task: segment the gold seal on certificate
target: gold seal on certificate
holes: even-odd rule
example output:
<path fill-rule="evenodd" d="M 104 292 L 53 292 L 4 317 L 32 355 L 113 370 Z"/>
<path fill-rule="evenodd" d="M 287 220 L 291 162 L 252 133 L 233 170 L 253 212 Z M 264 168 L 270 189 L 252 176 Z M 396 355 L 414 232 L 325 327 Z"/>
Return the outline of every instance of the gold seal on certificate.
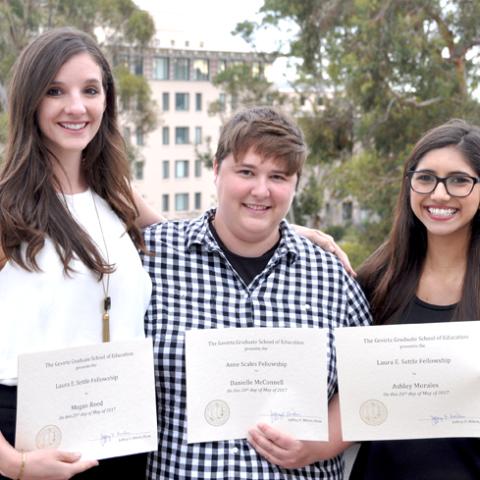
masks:
<path fill-rule="evenodd" d="M 61 431 L 58 426 L 54 425 L 48 425 L 40 429 L 35 438 L 35 443 L 37 448 L 41 449 L 46 448 L 57 448 L 61 443 L 61 437 L 62 439 Z"/>
<path fill-rule="evenodd" d="M 221 400 L 214 400 L 209 402 L 205 409 L 205 418 L 208 424 L 214 426 L 220 426 L 225 424 L 228 420 L 230 416 L 230 411 L 228 405 L 225 401 Z"/>
<path fill-rule="evenodd" d="M 392 440 L 423 438 L 480 437 L 480 402 L 478 348 L 480 344 L 480 321 L 427 324 L 404 324 L 380 326 L 339 328 L 335 330 L 338 379 L 343 439 L 347 441 Z"/>
<path fill-rule="evenodd" d="M 19 355 L 19 375 L 17 409 L 16 447 L 23 450 L 54 448 L 80 452 L 84 457 L 100 459 L 155 450 L 157 446 L 157 429 L 152 344 L 151 339 L 139 339 L 121 342 L 112 342 L 95 345 L 45 352 Z"/>
<path fill-rule="evenodd" d="M 360 407 L 360 418 L 368 425 L 376 426 L 377 425 L 381 425 L 386 419 L 388 414 L 387 409 L 384 403 L 378 400 L 371 399 L 362 403 Z"/>

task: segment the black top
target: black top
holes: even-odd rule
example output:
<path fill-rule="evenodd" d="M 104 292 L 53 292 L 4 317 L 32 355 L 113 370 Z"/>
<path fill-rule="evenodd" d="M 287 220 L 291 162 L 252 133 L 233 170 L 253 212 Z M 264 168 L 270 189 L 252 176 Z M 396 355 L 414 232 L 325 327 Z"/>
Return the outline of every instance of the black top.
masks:
<path fill-rule="evenodd" d="M 215 238 L 219 246 L 234 269 L 242 279 L 246 285 L 250 284 L 256 276 L 263 272 L 273 254 L 278 246 L 279 241 L 268 251 L 257 257 L 246 257 L 238 255 L 230 251 L 224 244 L 218 235 L 211 221 L 209 224 L 210 230 Z"/>
<path fill-rule="evenodd" d="M 474 438 L 446 438 L 444 439 L 426 439 L 364 442 L 361 446 L 350 476 L 350 480 L 480 480 L 480 439 Z M 416 298 L 408 307 L 406 314 L 401 323 L 422 323 L 445 322 L 450 321 L 456 305 L 440 306 L 428 304 Z"/>

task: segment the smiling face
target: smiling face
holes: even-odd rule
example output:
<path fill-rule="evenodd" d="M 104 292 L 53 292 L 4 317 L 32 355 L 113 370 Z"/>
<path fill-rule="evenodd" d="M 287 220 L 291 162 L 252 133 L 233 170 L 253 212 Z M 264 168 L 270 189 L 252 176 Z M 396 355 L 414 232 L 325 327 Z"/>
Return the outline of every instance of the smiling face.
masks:
<path fill-rule="evenodd" d="M 68 157 L 73 157 L 79 160 L 83 150 L 95 136 L 99 129 L 105 107 L 105 94 L 102 84 L 102 73 L 99 66 L 88 53 L 80 53 L 70 58 L 60 69 L 55 76 L 38 108 L 37 119 L 45 144 L 54 155 L 61 161 Z"/>
<path fill-rule="evenodd" d="M 443 183 L 439 183 L 433 192 L 429 194 L 419 194 L 410 189 L 410 205 L 416 217 L 424 224 L 429 237 L 434 236 L 470 235 L 471 221 L 479 209 L 480 201 L 480 189 L 479 184 L 475 185 L 471 193 L 467 197 L 461 198 L 449 195 Z M 416 166 L 415 171 L 423 171 L 442 177 L 461 174 L 476 177 L 477 173 L 459 150 L 454 147 L 446 147 L 432 150 L 425 154 Z"/>
<path fill-rule="evenodd" d="M 217 191 L 218 205 L 215 217 L 215 227 L 218 234 L 228 249 L 239 255 L 248 256 L 259 256 L 274 246 L 279 239 L 279 223 L 287 214 L 294 196 L 297 178 L 297 174 L 287 175 L 286 168 L 281 162 L 270 159 L 265 159 L 250 149 L 241 159 L 235 160 L 232 154 L 224 158 L 220 167 L 215 161 L 214 168 Z"/>

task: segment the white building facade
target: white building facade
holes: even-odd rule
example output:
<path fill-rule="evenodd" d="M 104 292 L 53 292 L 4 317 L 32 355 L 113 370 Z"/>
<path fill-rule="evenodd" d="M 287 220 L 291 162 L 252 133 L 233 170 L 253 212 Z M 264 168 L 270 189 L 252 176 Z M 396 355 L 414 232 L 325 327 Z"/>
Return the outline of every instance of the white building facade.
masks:
<path fill-rule="evenodd" d="M 158 108 L 159 119 L 157 128 L 146 136 L 132 128 L 126 128 L 124 133 L 139 150 L 141 159 L 134 164 L 134 185 L 149 204 L 168 219 L 196 216 L 216 203 L 215 189 L 212 169 L 207 167 L 197 154 L 215 153 L 223 117 L 231 113 L 232 100 L 211 82 L 217 75 L 231 64 L 246 63 L 261 73 L 263 66 L 254 53 L 210 51 L 198 49 L 154 48 L 145 50 L 140 54 L 130 52 L 127 60 L 133 73 L 144 75 L 148 81 Z M 209 107 L 214 102 L 224 106 L 222 114 L 209 114 Z"/>

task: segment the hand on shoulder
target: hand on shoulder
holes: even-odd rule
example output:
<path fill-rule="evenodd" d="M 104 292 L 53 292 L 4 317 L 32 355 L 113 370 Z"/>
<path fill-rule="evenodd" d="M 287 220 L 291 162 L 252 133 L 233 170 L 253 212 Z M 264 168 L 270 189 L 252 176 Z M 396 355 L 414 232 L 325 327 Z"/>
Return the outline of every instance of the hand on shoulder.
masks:
<path fill-rule="evenodd" d="M 343 265 L 345 269 L 351 276 L 355 277 L 356 273 L 351 266 L 348 256 L 335 241 L 333 237 L 319 230 L 314 229 L 298 225 L 292 225 L 297 234 L 304 237 L 325 250 L 337 256 L 340 261 Z"/>

